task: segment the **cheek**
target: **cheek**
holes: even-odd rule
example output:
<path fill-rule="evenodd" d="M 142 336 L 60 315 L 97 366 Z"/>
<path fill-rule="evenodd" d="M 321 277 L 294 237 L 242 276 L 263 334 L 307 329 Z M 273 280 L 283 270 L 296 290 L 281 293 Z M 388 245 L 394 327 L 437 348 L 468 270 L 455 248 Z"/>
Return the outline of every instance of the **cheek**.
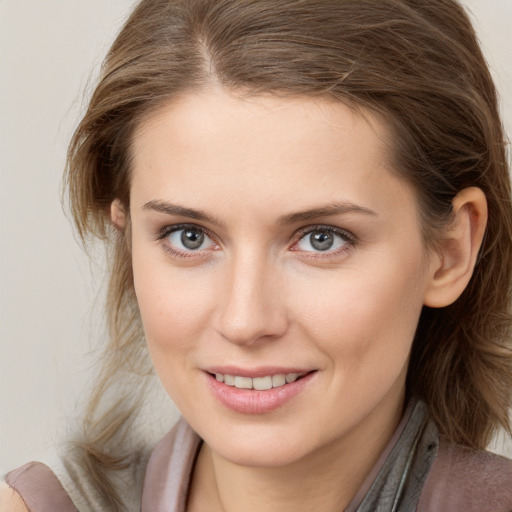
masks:
<path fill-rule="evenodd" d="M 195 279 L 189 279 L 181 273 L 171 269 L 169 265 L 153 265 L 141 258 L 138 262 L 134 254 L 134 282 L 136 294 L 149 353 L 157 375 L 169 395 L 180 410 L 186 411 L 190 403 L 195 403 L 200 397 L 195 389 L 182 384 L 189 379 L 190 371 L 195 368 L 195 356 L 198 346 L 208 324 L 209 312 L 212 303 L 203 283 L 199 285 Z"/>
<path fill-rule="evenodd" d="M 399 261 L 390 257 L 387 261 L 382 257 L 380 265 L 366 266 L 364 271 L 356 269 L 348 269 L 331 279 L 327 279 L 293 295 L 297 297 L 295 309 L 302 321 L 298 320 L 311 338 L 315 340 L 321 350 L 331 357 L 334 365 L 346 368 L 345 374 L 354 375 L 364 367 L 380 368 L 384 365 L 395 365 L 400 368 L 408 358 L 423 303 L 423 272 L 420 261 Z"/>
<path fill-rule="evenodd" d="M 164 261 L 163 264 L 156 264 L 148 258 L 140 257 L 134 252 L 133 259 L 134 285 L 143 325 L 148 345 L 156 367 L 159 357 L 187 350 L 191 350 L 208 323 L 211 309 L 214 301 L 211 295 L 211 289 L 205 281 L 197 276 L 197 269 L 194 275 L 173 268 Z"/>

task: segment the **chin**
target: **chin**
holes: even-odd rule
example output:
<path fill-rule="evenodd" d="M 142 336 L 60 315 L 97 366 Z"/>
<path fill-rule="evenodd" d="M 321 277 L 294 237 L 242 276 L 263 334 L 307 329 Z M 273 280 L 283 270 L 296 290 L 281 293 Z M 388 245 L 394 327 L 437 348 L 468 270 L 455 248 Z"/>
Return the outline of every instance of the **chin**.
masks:
<path fill-rule="evenodd" d="M 289 445 L 281 443 L 278 447 L 275 443 L 265 446 L 258 444 L 240 442 L 242 443 L 234 443 L 227 447 L 220 447 L 217 451 L 215 446 L 211 447 L 218 455 L 234 464 L 245 467 L 262 468 L 280 468 L 292 465 L 304 457 L 307 453 L 304 449 L 304 445 Z"/>
<path fill-rule="evenodd" d="M 256 424 L 242 420 L 221 429 L 217 424 L 215 429 L 207 430 L 199 434 L 214 453 L 231 463 L 246 467 L 278 468 L 288 466 L 310 456 L 333 442 L 331 435 L 327 435 L 322 438 L 318 438 L 318 433 L 312 432 L 306 422 L 298 420 L 292 424 L 288 422 L 280 424 L 262 423 Z M 332 438 L 336 437 L 335 432 Z"/>

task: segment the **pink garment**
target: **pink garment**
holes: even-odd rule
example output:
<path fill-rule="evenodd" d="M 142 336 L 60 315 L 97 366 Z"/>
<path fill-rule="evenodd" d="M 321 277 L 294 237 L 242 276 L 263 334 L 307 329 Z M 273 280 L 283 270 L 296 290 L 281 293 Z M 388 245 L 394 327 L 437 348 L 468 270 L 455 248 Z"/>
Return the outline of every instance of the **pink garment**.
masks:
<path fill-rule="evenodd" d="M 458 512 L 512 512 L 512 460 L 481 450 L 474 450 L 450 443 L 442 442 L 432 468 L 423 488 L 417 512 L 449 511 Z"/>
<path fill-rule="evenodd" d="M 49 467 L 41 463 L 35 462 L 31 462 L 11 472 L 7 475 L 6 482 L 20 494 L 28 509 L 32 512 L 77 512 L 76 508 L 62 486 Z"/>
<path fill-rule="evenodd" d="M 444 442 L 433 441 L 432 432 L 437 436 L 437 432 L 430 422 L 424 422 L 424 406 L 420 403 L 409 407 L 395 433 L 373 469 L 345 512 L 502 512 L 512 512 L 512 461 L 484 451 L 477 451 Z M 147 466 L 143 490 L 141 512 L 184 512 L 193 467 L 202 441 L 182 418 L 156 447 Z M 32 462 L 6 475 L 6 482 L 19 493 L 31 512 L 77 512 L 77 509 L 50 468 L 40 463 Z M 404 473 L 393 474 L 400 456 L 405 456 L 406 464 Z M 415 446 L 426 439 L 425 451 L 416 450 Z M 407 443 L 408 435 L 414 444 L 412 449 Z M 425 460 L 414 460 L 422 453 Z M 404 493 L 400 489 L 408 487 Z M 415 500 L 409 501 L 411 495 Z"/>

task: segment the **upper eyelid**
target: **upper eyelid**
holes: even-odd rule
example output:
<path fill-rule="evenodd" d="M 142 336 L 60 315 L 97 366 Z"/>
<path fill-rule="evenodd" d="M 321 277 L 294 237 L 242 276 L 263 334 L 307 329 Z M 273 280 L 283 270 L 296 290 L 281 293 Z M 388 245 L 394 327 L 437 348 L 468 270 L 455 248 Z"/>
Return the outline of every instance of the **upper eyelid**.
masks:
<path fill-rule="evenodd" d="M 295 232 L 295 237 L 299 239 L 306 235 L 315 231 L 322 231 L 320 230 L 330 231 L 336 233 L 349 239 L 350 241 L 354 242 L 358 239 L 352 232 L 346 229 L 326 224 L 318 224 L 316 225 L 311 225 L 301 228 Z"/>
<path fill-rule="evenodd" d="M 191 228 L 197 229 L 201 231 L 211 238 L 215 238 L 215 236 L 211 234 L 210 230 L 201 226 L 197 224 L 191 223 L 180 223 L 174 224 L 164 226 L 163 228 L 158 231 L 157 238 L 159 240 L 164 238 L 170 234 L 170 233 L 184 229 Z"/>

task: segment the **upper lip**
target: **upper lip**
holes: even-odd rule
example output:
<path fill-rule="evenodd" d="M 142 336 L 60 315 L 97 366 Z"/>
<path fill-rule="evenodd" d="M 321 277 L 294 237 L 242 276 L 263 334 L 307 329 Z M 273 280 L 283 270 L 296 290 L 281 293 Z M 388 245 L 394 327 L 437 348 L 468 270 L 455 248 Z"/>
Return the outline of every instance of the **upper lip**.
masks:
<path fill-rule="evenodd" d="M 303 367 L 290 367 L 270 366 L 250 368 L 241 368 L 236 366 L 226 365 L 220 366 L 213 366 L 202 369 L 206 372 L 212 374 L 219 374 L 237 376 L 254 378 L 277 375 L 280 374 L 289 374 L 293 373 L 302 374 L 310 373 L 314 369 Z"/>

